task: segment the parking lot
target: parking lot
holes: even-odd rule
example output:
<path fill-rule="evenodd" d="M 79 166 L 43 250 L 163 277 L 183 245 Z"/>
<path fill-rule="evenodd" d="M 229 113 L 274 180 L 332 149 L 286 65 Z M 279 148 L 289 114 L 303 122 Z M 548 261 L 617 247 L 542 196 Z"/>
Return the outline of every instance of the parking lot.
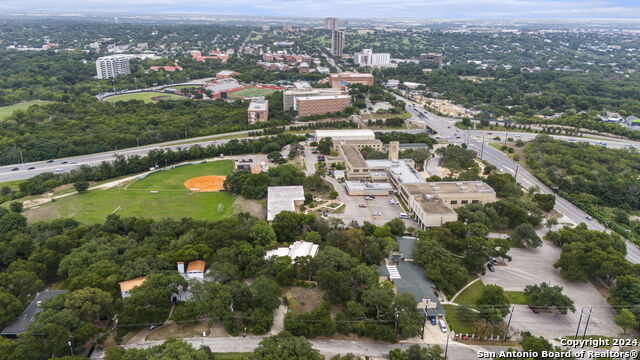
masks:
<path fill-rule="evenodd" d="M 353 221 L 357 222 L 361 225 L 366 221 L 370 222 L 376 225 L 382 225 L 391 220 L 399 217 L 400 213 L 404 211 L 401 205 L 393 205 L 388 201 L 395 198 L 391 196 L 377 196 L 372 200 L 365 200 L 363 196 L 349 196 L 346 191 L 344 185 L 331 177 L 324 178 L 335 186 L 334 187 L 339 194 L 339 200 L 345 203 L 346 207 L 344 213 L 340 214 L 330 214 L 330 216 L 342 219 L 345 224 L 349 224 Z M 403 219 L 407 227 L 419 228 L 417 222 L 412 219 Z M 363 203 L 367 207 L 360 207 Z M 380 214 L 374 217 L 374 213 Z"/>
<path fill-rule="evenodd" d="M 570 297 L 575 303 L 576 312 L 563 315 L 556 313 L 543 313 L 535 314 L 525 305 L 516 305 L 511 323 L 512 331 L 529 331 L 535 335 L 539 335 L 547 337 L 555 337 L 575 335 L 580 315 L 580 310 L 585 309 L 579 331 L 582 335 L 589 311 L 593 308 L 588 327 L 587 334 L 614 336 L 622 332 L 614 323 L 615 312 L 592 283 L 570 282 L 561 278 L 559 270 L 553 267 L 560 255 L 560 248 L 546 241 L 542 247 L 535 249 L 523 249 L 515 248 L 510 251 L 509 255 L 513 257 L 513 261 L 504 266 L 496 266 L 495 272 L 488 272 L 480 278 L 486 284 L 496 284 L 508 291 L 523 291 L 526 285 L 538 284 L 544 281 L 549 282 L 552 286 L 558 285 L 564 288 L 564 294 Z"/>

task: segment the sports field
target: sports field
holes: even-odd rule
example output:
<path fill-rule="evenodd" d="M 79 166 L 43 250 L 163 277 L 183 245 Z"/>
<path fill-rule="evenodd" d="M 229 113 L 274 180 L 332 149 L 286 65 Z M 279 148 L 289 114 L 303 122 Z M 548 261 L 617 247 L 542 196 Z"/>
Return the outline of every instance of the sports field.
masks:
<path fill-rule="evenodd" d="M 264 89 L 255 87 L 252 87 L 230 93 L 229 96 L 232 97 L 236 98 L 247 97 L 254 97 L 265 96 L 273 93 L 277 91 L 278 90 L 268 89 Z"/>
<path fill-rule="evenodd" d="M 185 217 L 190 217 L 201 220 L 215 220 L 229 215 L 233 213 L 234 196 L 226 192 L 192 192 L 184 187 L 184 181 L 194 177 L 216 175 L 230 175 L 233 170 L 233 162 L 228 160 L 181 166 L 173 169 L 152 174 L 141 180 L 131 183 L 123 189 L 93 190 L 81 195 L 75 194 L 45 204 L 35 209 L 29 209 L 24 213 L 30 221 L 44 221 L 62 217 L 70 217 L 85 223 L 101 223 L 109 213 L 114 213 L 124 216 L 135 216 L 158 219 L 163 218 L 170 218 L 179 219 Z"/>
<path fill-rule="evenodd" d="M 117 95 L 111 96 L 104 99 L 104 101 L 111 102 L 121 101 L 138 100 L 142 100 L 146 102 L 154 102 L 153 98 L 160 97 L 164 100 L 183 100 L 187 99 L 186 97 L 174 94 L 167 93 L 153 92 L 139 92 L 137 93 L 133 93 Z"/>
<path fill-rule="evenodd" d="M 38 104 L 42 105 L 43 104 L 52 103 L 49 101 L 32 100 L 34 101 L 28 101 L 7 106 L 0 107 L 0 121 L 2 121 L 6 118 L 10 116 L 11 114 L 17 110 L 24 110 L 33 105 Z"/>

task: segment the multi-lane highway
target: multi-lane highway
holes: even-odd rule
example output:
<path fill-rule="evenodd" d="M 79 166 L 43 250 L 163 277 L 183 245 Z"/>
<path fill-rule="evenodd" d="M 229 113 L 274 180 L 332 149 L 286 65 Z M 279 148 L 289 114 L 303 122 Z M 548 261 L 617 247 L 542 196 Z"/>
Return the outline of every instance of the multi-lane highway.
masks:
<path fill-rule="evenodd" d="M 497 167 L 500 171 L 514 175 L 519 183 L 528 189 L 536 185 L 542 193 L 553 194 L 554 192 L 524 168 L 520 166 L 502 152 L 490 146 L 484 140 L 476 137 L 486 135 L 489 139 L 493 136 L 506 136 L 505 132 L 485 132 L 471 131 L 467 132 L 456 128 L 455 124 L 458 120 L 438 116 L 419 108 L 417 104 L 405 99 L 408 103 L 407 110 L 411 112 L 414 116 L 413 120 L 419 120 L 438 133 L 438 135 L 455 143 L 466 143 L 469 149 L 475 150 L 485 161 Z M 605 227 L 569 201 L 557 195 L 555 210 L 564 215 L 576 224 L 585 223 L 590 230 L 608 231 Z M 640 249 L 635 245 L 627 241 L 627 259 L 634 263 L 640 263 Z M 597 141 L 601 143 L 602 139 L 576 138 L 556 136 L 568 140 L 592 142 Z M 636 148 L 640 145 L 636 142 L 618 142 L 620 147 L 630 144 Z M 525 136 L 529 138 L 535 137 L 537 134 L 516 133 L 516 135 Z M 612 144 L 614 139 L 607 140 Z"/>

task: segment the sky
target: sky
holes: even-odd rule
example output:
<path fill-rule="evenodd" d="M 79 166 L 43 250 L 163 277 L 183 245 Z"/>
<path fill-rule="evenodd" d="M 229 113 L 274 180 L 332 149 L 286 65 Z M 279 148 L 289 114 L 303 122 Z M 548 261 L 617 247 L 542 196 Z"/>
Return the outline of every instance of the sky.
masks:
<path fill-rule="evenodd" d="M 344 18 L 419 18 L 428 19 L 467 18 L 520 18 L 537 19 L 560 18 L 607 18 L 640 19 L 640 0 L 0 0 L 0 13 L 48 12 L 67 13 L 88 13 L 166 14 L 193 13 L 231 15 L 321 17 L 332 16 Z"/>

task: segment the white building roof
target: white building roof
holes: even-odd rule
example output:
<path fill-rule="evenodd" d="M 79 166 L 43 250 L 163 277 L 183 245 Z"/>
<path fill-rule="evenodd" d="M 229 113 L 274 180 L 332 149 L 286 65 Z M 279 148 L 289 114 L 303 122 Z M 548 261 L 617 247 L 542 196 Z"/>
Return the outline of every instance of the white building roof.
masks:
<path fill-rule="evenodd" d="M 425 183 L 426 181 L 413 167 L 410 162 L 404 159 L 400 159 L 396 161 L 392 160 L 366 160 L 367 166 L 370 168 L 385 168 L 389 169 L 389 172 L 402 183 Z"/>
<path fill-rule="evenodd" d="M 295 201 L 301 201 L 305 200 L 303 187 L 298 185 L 299 186 L 278 186 L 268 187 L 267 221 L 272 221 L 278 213 L 285 211 L 295 211 Z"/>
<path fill-rule="evenodd" d="M 288 247 L 283 247 L 268 251 L 265 256 L 266 259 L 273 257 L 278 257 L 289 256 L 292 260 L 292 261 L 299 257 L 303 257 L 308 256 L 315 257 L 319 250 L 319 245 L 310 242 L 300 241 L 296 241 Z"/>
<path fill-rule="evenodd" d="M 368 129 L 355 129 L 351 130 L 315 130 L 316 137 L 321 138 L 327 137 L 336 138 L 342 138 L 346 139 L 350 138 L 365 139 L 375 139 L 375 134 L 372 130 Z"/>
<path fill-rule="evenodd" d="M 392 185 L 386 182 L 375 183 L 369 182 L 365 183 L 357 181 L 345 181 L 345 185 L 350 191 L 357 190 L 385 190 L 389 191 L 393 189 Z"/>
<path fill-rule="evenodd" d="M 268 109 L 268 100 L 257 98 L 259 99 L 253 99 L 250 104 L 248 110 L 251 111 L 267 111 Z"/>
<path fill-rule="evenodd" d="M 352 97 L 349 95 L 324 95 L 322 96 L 304 96 L 296 97 L 296 100 L 314 100 L 312 101 L 320 100 L 341 99 L 349 99 Z"/>

